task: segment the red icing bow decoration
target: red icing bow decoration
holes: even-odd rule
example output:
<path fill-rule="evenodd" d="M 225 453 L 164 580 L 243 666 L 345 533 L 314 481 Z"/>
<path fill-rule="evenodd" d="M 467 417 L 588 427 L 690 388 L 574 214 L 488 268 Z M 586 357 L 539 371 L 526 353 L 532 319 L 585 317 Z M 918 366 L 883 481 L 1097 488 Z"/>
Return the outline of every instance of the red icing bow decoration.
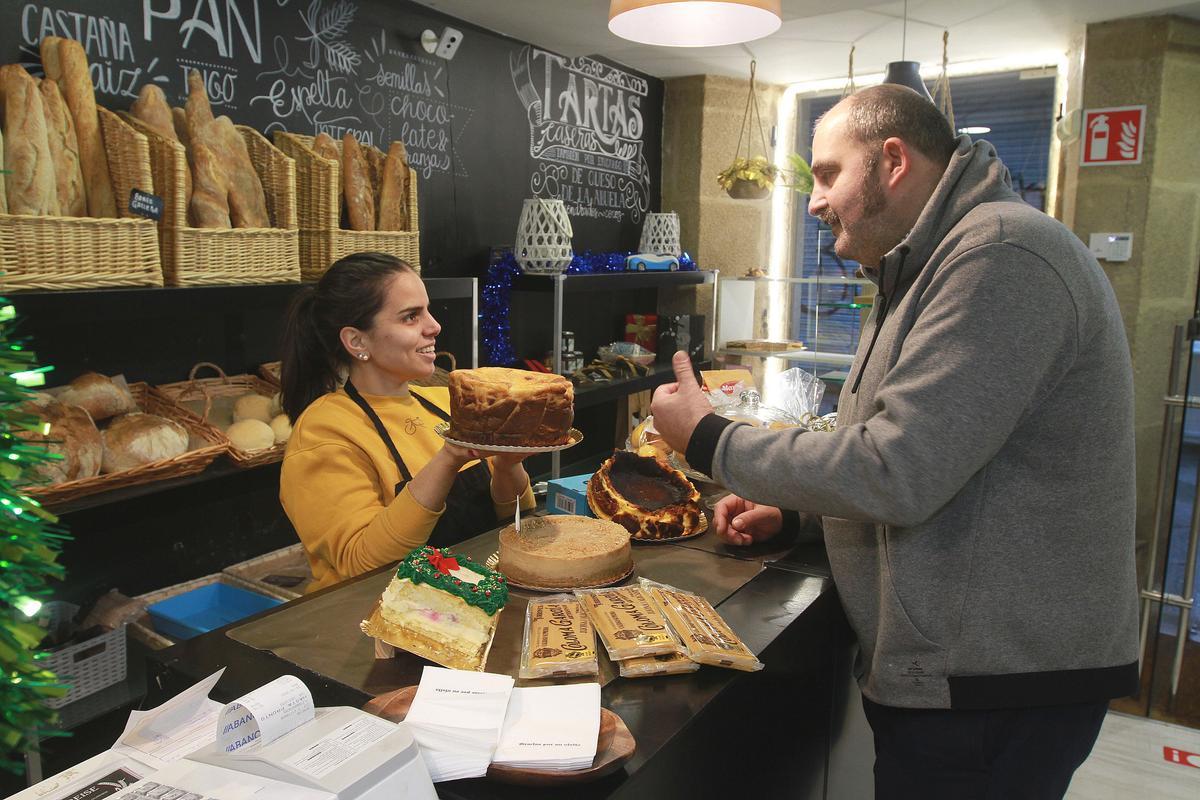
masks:
<path fill-rule="evenodd" d="M 449 574 L 453 571 L 459 569 L 459 565 L 456 559 L 452 556 L 443 555 L 443 551 L 433 550 L 428 557 L 428 563 L 442 574 Z"/>

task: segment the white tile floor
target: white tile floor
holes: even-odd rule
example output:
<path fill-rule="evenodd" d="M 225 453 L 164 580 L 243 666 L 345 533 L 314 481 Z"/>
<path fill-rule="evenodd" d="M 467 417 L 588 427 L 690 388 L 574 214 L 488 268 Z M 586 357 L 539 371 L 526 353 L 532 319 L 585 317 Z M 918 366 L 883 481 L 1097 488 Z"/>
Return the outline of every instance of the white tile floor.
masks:
<path fill-rule="evenodd" d="M 1144 718 L 1109 712 L 1091 756 L 1077 771 L 1066 796 L 1067 800 L 1196 800 L 1200 797 L 1200 731 Z M 1191 763 L 1173 763 L 1164 756 L 1165 748 L 1195 754 L 1190 758 L 1175 756 Z"/>

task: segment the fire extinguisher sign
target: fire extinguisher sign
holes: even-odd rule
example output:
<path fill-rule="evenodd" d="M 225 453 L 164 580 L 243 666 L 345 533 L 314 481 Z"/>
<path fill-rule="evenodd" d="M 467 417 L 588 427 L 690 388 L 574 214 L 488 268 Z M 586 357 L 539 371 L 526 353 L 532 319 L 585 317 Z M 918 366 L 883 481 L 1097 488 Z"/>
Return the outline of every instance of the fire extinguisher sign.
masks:
<path fill-rule="evenodd" d="M 1138 105 L 1085 110 L 1083 117 L 1083 144 L 1081 148 L 1081 166 L 1132 164 L 1141 164 L 1145 133 L 1146 105 Z"/>

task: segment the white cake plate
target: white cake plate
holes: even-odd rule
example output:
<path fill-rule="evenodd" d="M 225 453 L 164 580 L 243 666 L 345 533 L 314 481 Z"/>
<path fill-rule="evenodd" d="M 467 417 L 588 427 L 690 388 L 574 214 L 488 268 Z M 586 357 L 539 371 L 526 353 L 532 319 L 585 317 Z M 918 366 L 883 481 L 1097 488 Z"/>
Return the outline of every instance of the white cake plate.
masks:
<path fill-rule="evenodd" d="M 582 441 L 583 435 L 578 429 L 570 428 L 568 435 L 568 441 L 564 444 L 548 446 L 513 446 L 476 444 L 455 439 L 449 436 L 450 422 L 443 421 L 434 426 L 434 432 L 447 442 L 457 446 L 482 452 L 527 453 L 544 453 L 564 450 L 574 446 Z"/>

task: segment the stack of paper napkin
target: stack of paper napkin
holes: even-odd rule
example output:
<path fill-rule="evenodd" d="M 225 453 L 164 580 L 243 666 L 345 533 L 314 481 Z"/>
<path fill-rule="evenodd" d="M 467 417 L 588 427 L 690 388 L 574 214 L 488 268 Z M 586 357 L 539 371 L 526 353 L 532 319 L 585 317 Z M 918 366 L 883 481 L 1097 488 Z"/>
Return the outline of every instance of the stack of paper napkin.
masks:
<path fill-rule="evenodd" d="M 485 775 L 501 737 L 501 733 L 514 682 L 511 676 L 426 666 L 405 721 L 418 743 L 432 780 L 437 782 Z"/>
<path fill-rule="evenodd" d="M 562 771 L 584 769 L 591 766 L 596 754 L 600 723 L 600 687 L 598 683 L 512 689 L 498 748 L 493 758 L 494 763 L 512 767 Z"/>

